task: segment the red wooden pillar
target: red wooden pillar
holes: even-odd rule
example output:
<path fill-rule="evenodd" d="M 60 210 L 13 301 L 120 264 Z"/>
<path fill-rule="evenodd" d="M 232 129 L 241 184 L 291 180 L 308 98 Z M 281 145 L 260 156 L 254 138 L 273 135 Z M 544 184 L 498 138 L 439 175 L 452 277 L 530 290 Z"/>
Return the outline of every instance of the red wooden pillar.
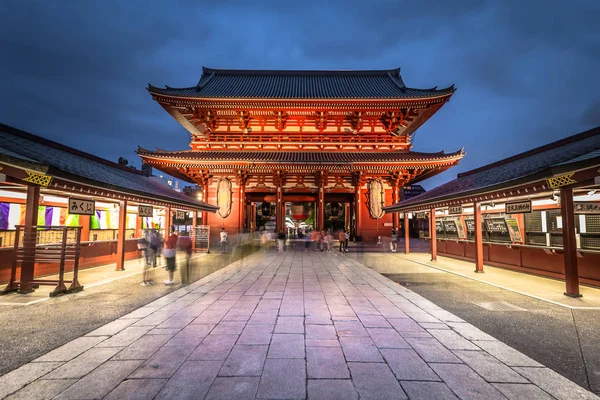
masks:
<path fill-rule="evenodd" d="M 208 181 L 207 179 L 206 183 L 202 184 L 201 188 L 202 192 L 202 201 L 208 203 L 208 194 L 209 196 L 208 188 Z M 202 224 L 204 225 L 208 225 L 208 212 L 204 210 L 201 214 L 202 220 Z"/>
<path fill-rule="evenodd" d="M 37 237 L 37 230 L 33 227 L 37 225 L 40 190 L 40 186 L 27 186 L 27 193 L 25 219 L 25 227 L 22 240 L 24 253 L 30 256 L 27 261 L 23 261 L 21 265 L 19 293 L 27 293 L 35 291 L 31 282 L 34 278 L 35 258 Z"/>
<path fill-rule="evenodd" d="M 238 228 L 240 233 L 243 232 L 244 228 L 246 202 L 245 201 L 245 186 L 241 183 L 240 182 L 239 191 L 239 203 Z"/>
<path fill-rule="evenodd" d="M 405 246 L 405 254 L 409 254 L 410 249 L 409 234 L 409 223 L 408 212 L 404 212 L 404 226 Z"/>
<path fill-rule="evenodd" d="M 399 201 L 399 186 L 396 182 L 392 186 L 392 204 L 397 204 Z M 399 214 L 398 212 L 394 212 L 391 216 L 392 216 L 392 226 L 393 228 L 396 232 L 398 235 L 399 225 Z"/>
<path fill-rule="evenodd" d="M 117 253 L 116 270 L 121 271 L 125 270 L 124 266 L 125 258 L 125 249 L 127 213 L 127 200 L 121 200 L 119 203 L 119 217 L 118 228 L 117 249 Z"/>
<path fill-rule="evenodd" d="M 483 243 L 482 222 L 481 205 L 478 201 L 473 204 L 474 208 L 474 213 L 475 235 L 475 273 L 484 273 L 483 264 Z"/>
<path fill-rule="evenodd" d="M 325 188 L 321 185 L 320 185 L 318 194 L 318 200 L 317 204 L 318 216 L 317 230 L 321 231 L 324 230 L 325 206 L 324 196 L 325 192 Z"/>
<path fill-rule="evenodd" d="M 189 235 L 192 240 L 192 252 L 195 252 L 196 248 L 196 237 L 197 217 L 198 213 L 195 211 L 191 211 L 192 217 L 192 232 L 189 233 Z"/>
<path fill-rule="evenodd" d="M 345 224 L 344 226 L 346 230 L 346 232 L 350 232 L 351 226 L 351 218 L 350 203 L 346 202 L 348 203 L 344 203 L 345 207 Z"/>
<path fill-rule="evenodd" d="M 362 234 L 362 217 L 361 194 L 361 185 L 359 182 L 358 184 L 355 188 L 355 206 L 356 226 L 356 230 L 355 234 L 360 237 Z"/>
<path fill-rule="evenodd" d="M 431 257 L 431 261 L 436 261 L 437 259 L 437 242 L 436 219 L 436 210 L 437 209 L 433 208 L 430 211 L 430 237 L 431 241 L 430 245 Z"/>
<path fill-rule="evenodd" d="M 276 228 L 277 232 L 283 232 L 283 228 L 285 224 L 285 220 L 284 211 L 285 209 L 282 204 L 282 188 L 279 184 L 276 188 Z"/>
<path fill-rule="evenodd" d="M 570 297 L 581 297 L 579 286 L 578 266 L 575 231 L 575 220 L 573 198 L 573 193 L 571 188 L 562 188 L 560 191 L 563 242 L 564 254 L 564 266 L 566 285 L 566 291 L 564 294 Z"/>
<path fill-rule="evenodd" d="M 90 233 L 90 226 L 91 216 L 89 215 L 80 215 L 79 218 L 79 223 L 82 227 L 81 234 L 81 242 L 89 241 Z"/>
<path fill-rule="evenodd" d="M 172 228 L 171 229 L 172 221 L 171 208 L 172 207 L 168 206 L 165 209 L 165 228 L 164 237 L 165 241 L 170 236 Z"/>

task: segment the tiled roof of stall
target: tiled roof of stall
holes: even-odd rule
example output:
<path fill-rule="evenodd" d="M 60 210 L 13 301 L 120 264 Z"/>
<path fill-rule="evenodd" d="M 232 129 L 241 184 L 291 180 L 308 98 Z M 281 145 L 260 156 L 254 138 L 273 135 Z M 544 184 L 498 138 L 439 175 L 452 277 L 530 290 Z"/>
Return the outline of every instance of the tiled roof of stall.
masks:
<path fill-rule="evenodd" d="M 386 207 L 386 211 L 396 211 L 408 208 L 471 195 L 514 185 L 522 182 L 543 180 L 553 175 L 552 168 L 564 169 L 582 163 L 600 163 L 600 126 L 592 129 L 488 165 L 466 172 L 459 174 L 456 179 L 403 202 Z"/>
<path fill-rule="evenodd" d="M 400 74 L 400 69 L 386 70 L 336 70 L 320 71 L 298 70 L 238 70 L 212 69 L 203 67 L 203 73 L 200 80 L 196 86 L 183 88 L 174 88 L 167 86 L 164 89 L 149 85 L 148 90 L 152 93 L 180 97 L 202 98 L 263 99 L 408 99 L 438 97 L 452 94 L 455 90 L 454 85 L 443 89 L 432 88 L 428 89 L 418 89 L 406 87 Z"/>
<path fill-rule="evenodd" d="M 156 181 L 145 176 L 139 171 L 60 144 L 0 123 L 0 160 L 34 163 L 48 168 L 47 174 L 58 178 L 63 178 L 86 184 L 105 188 L 160 201 L 174 203 L 208 211 L 215 211 L 217 207 L 196 200 L 182 193 L 175 191 Z"/>
<path fill-rule="evenodd" d="M 419 162 L 453 160 L 464 155 L 463 149 L 452 153 L 439 152 L 435 153 L 424 153 L 407 151 L 401 152 L 332 152 L 292 151 L 197 151 L 190 150 L 184 151 L 150 151 L 139 147 L 137 152 L 141 156 L 167 159 L 173 162 L 194 162 L 203 161 L 214 162 L 219 161 L 279 163 L 343 163 L 396 162 Z"/>

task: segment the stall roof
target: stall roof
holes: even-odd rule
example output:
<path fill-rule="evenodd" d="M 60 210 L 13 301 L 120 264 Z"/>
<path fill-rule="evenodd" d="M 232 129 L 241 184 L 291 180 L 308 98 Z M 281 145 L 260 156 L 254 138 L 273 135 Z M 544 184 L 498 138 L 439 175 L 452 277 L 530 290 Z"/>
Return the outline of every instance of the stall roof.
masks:
<path fill-rule="evenodd" d="M 175 191 L 164 185 L 146 176 L 142 172 L 63 145 L 41 137 L 0 123 L 0 162 L 12 165 L 19 168 L 34 170 L 58 179 L 62 179 L 90 187 L 102 188 L 140 197 L 153 202 L 157 201 L 204 211 L 214 212 L 219 208 L 196 200 L 182 193 Z"/>
<path fill-rule="evenodd" d="M 410 199 L 384 208 L 388 212 L 401 211 L 452 199 L 456 199 L 496 190 L 500 190 L 522 184 L 543 180 L 558 174 L 567 172 L 600 164 L 600 126 L 592 129 L 540 147 L 533 149 L 470 171 L 458 174 L 456 179 Z"/>

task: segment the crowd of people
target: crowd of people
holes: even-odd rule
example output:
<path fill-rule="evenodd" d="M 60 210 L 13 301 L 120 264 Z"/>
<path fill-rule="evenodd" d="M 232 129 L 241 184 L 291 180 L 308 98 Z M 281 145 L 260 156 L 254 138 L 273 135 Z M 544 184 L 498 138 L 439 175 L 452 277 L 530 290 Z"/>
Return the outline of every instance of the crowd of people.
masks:
<path fill-rule="evenodd" d="M 138 240 L 138 248 L 143 254 L 145 263 L 144 264 L 142 286 L 147 286 L 155 284 L 153 277 L 153 269 L 157 267 L 157 261 L 162 255 L 165 259 L 166 267 L 168 274 L 168 279 L 163 282 L 166 285 L 174 285 L 174 273 L 176 269 L 176 257 L 178 252 L 184 256 L 184 263 L 180 266 L 181 280 L 182 284 L 189 283 L 190 279 L 189 263 L 192 252 L 192 242 L 188 232 L 183 232 L 179 235 L 174 230 L 165 241 L 158 229 L 146 230 L 144 237 Z"/>

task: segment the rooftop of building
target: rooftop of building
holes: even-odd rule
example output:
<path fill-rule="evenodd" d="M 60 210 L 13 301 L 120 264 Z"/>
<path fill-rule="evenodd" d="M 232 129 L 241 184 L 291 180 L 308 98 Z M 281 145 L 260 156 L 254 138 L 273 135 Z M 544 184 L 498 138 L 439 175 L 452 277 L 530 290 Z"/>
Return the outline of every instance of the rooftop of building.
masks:
<path fill-rule="evenodd" d="M 138 196 L 153 200 L 158 200 L 213 212 L 217 207 L 196 200 L 182 193 L 177 192 L 147 177 L 140 171 L 64 145 L 59 143 L 18 129 L 4 124 L 0 124 L 0 161 L 23 168 L 34 169 L 56 178 L 60 178 L 90 186 L 108 189 Z"/>
<path fill-rule="evenodd" d="M 449 96 L 455 92 L 454 85 L 441 89 L 436 87 L 423 89 L 411 88 L 406 86 L 400 74 L 400 68 L 385 70 L 247 70 L 215 69 L 203 67 L 202 75 L 195 87 L 175 88 L 167 86 L 163 89 L 149 84 L 147 89 L 154 94 L 178 97 L 242 99 L 287 99 L 414 99 Z"/>
<path fill-rule="evenodd" d="M 600 126 L 568 137 L 466 172 L 459 173 L 455 179 L 418 196 L 386 208 L 387 211 L 395 211 L 403 209 L 437 202 L 515 186 L 521 184 L 543 180 L 553 176 L 554 174 L 566 172 L 591 165 L 600 164 Z"/>

